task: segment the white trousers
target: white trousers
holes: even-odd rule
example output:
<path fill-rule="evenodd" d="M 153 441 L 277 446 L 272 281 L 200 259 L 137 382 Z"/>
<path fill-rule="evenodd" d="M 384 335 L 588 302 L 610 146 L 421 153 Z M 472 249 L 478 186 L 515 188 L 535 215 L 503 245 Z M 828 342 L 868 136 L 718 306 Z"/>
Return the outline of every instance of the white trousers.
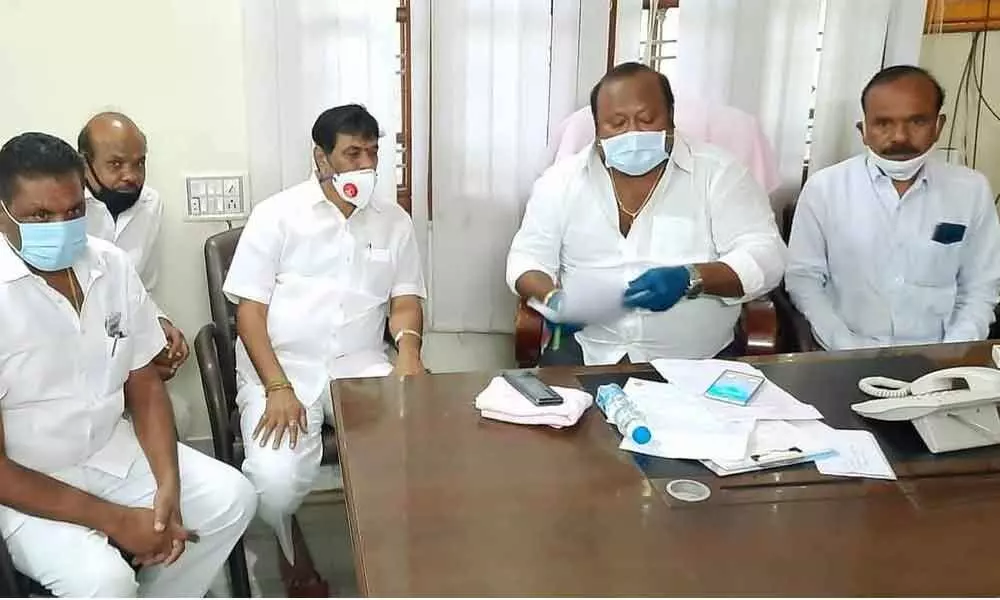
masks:
<path fill-rule="evenodd" d="M 254 514 L 256 500 L 252 484 L 236 470 L 184 445 L 177 445 L 181 488 L 180 501 L 181 516 L 185 526 L 199 534 L 199 543 L 188 543 L 181 557 L 170 566 L 156 565 L 142 568 L 136 573 L 102 533 L 78 525 L 30 516 L 6 541 L 15 568 L 48 588 L 57 597 L 203 597 L 237 541 L 242 536 Z M 133 507 L 151 507 L 157 486 L 145 457 L 141 453 L 124 479 L 87 467 L 76 467 L 58 474 L 61 480 L 112 503 Z"/>
<path fill-rule="evenodd" d="M 304 434 L 300 431 L 295 449 L 290 448 L 287 431 L 278 450 L 273 448 L 273 436 L 263 448 L 251 437 L 266 408 L 265 388 L 257 384 L 245 383 L 238 392 L 237 403 L 240 409 L 240 423 L 245 452 L 242 471 L 256 487 L 259 499 L 257 515 L 274 530 L 286 560 L 293 565 L 295 561 L 291 532 L 291 519 L 314 484 L 319 472 L 322 456 L 322 425 L 333 423 L 333 409 L 328 385 L 317 400 L 306 406 L 307 430 Z M 367 367 L 359 376 L 366 377 L 384 376 L 390 374 L 393 367 L 388 362 Z"/>

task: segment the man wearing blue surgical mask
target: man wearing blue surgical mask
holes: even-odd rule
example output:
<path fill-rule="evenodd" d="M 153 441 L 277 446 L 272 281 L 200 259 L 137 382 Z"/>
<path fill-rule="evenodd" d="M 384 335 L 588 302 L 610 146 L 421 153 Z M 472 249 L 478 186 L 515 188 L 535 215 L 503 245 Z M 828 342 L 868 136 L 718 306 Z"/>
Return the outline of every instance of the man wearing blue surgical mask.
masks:
<path fill-rule="evenodd" d="M 603 281 L 602 287 L 621 288 L 622 313 L 578 330 L 574 323 L 563 323 L 554 327 L 562 333 L 562 349 L 542 355 L 545 363 L 613 364 L 625 359 L 642 362 L 664 357 L 705 358 L 725 352 L 732 343 L 741 303 L 767 293 L 779 283 L 784 267 L 784 252 L 767 196 L 744 166 L 716 147 L 691 141 L 673 128 L 674 97 L 667 77 L 642 64 L 626 63 L 613 68 L 593 89 L 591 96 L 597 143 L 550 168 L 536 183 L 521 226 L 512 243 L 507 264 L 507 282 L 518 295 L 551 308 L 548 316 L 558 322 L 568 302 L 587 303 L 566 294 L 587 295 L 585 281 Z"/>
<path fill-rule="evenodd" d="M 86 235 L 83 162 L 74 149 L 60 139 L 41 133 L 24 133 L 0 146 L 0 533 L 16 570 L 36 580 L 57 597 L 202 597 L 253 517 L 257 499 L 252 484 L 235 469 L 176 442 L 170 398 L 153 362 L 166 342 L 154 308 L 128 256 L 119 247 Z"/>
<path fill-rule="evenodd" d="M 1000 282 L 1000 226 L 988 182 L 982 174 L 962 166 L 950 165 L 934 156 L 933 150 L 945 124 L 943 89 L 930 73 L 916 66 L 899 65 L 883 69 L 870 80 L 860 96 L 864 119 L 857 125 L 866 148 L 864 152 L 811 175 L 799 198 L 792 228 L 786 286 L 794 303 L 810 322 L 814 338 L 827 349 L 837 349 L 986 339 L 993 318 Z"/>

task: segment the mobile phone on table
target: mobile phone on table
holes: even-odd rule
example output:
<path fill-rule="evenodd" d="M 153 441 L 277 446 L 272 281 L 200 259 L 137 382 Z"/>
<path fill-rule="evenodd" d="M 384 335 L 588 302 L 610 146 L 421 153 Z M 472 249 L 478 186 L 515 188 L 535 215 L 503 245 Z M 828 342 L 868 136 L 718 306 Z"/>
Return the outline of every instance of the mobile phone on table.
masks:
<path fill-rule="evenodd" d="M 549 386 L 544 383 L 533 373 L 529 371 L 504 371 L 502 376 L 512 387 L 537 406 L 548 406 L 559 405 L 563 403 L 563 398 Z"/>
<path fill-rule="evenodd" d="M 732 370 L 725 370 L 709 387 L 704 394 L 707 398 L 739 405 L 747 406 L 764 382 L 764 377 Z"/>

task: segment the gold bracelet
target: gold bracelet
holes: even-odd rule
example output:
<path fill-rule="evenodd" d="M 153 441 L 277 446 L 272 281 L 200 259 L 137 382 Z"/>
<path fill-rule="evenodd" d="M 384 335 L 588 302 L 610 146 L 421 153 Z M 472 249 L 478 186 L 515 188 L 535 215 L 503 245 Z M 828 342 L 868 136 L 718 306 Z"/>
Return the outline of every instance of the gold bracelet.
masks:
<path fill-rule="evenodd" d="M 267 382 L 264 386 L 266 391 L 269 391 L 277 389 L 286 389 L 292 386 L 289 380 L 284 378 L 274 379 Z"/>
<path fill-rule="evenodd" d="M 265 398 L 275 392 L 283 390 L 293 390 L 292 384 L 288 383 L 282 383 L 278 384 L 272 384 L 265 388 Z"/>

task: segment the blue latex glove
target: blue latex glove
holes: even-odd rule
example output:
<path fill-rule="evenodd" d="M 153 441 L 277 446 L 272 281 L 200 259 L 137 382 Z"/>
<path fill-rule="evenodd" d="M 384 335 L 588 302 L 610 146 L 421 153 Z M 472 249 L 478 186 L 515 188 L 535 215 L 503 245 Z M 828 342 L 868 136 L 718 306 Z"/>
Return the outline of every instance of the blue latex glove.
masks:
<path fill-rule="evenodd" d="M 584 325 L 576 323 L 557 323 L 544 318 L 544 325 L 552 335 L 550 342 L 550 347 L 554 350 L 558 350 L 562 342 L 562 337 L 567 336 L 571 336 L 583 329 Z M 550 308 L 558 312 L 565 293 L 560 290 L 550 296 L 546 304 Z"/>
<path fill-rule="evenodd" d="M 690 273 L 684 266 L 650 268 L 639 277 L 630 283 L 625 293 L 624 302 L 625 306 L 632 308 L 642 308 L 657 312 L 666 311 L 683 298 L 690 284 Z"/>

